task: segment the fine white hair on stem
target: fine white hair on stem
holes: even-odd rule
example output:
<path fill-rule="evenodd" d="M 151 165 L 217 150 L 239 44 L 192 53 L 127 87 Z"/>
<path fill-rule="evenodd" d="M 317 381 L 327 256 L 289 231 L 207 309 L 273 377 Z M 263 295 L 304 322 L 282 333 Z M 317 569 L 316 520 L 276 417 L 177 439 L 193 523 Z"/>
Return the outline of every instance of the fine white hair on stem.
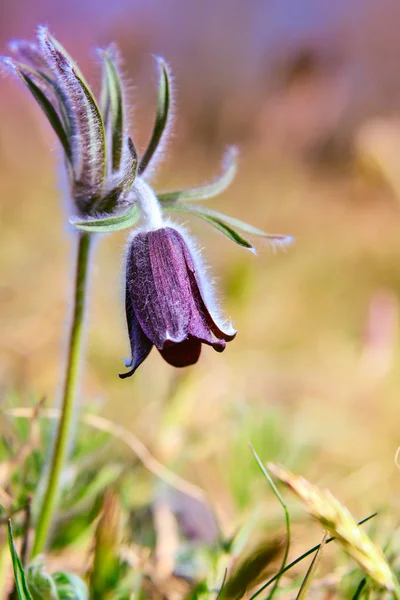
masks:
<path fill-rule="evenodd" d="M 153 190 L 148 183 L 144 181 L 142 177 L 137 176 L 134 183 L 132 190 L 141 212 L 147 230 L 157 229 L 163 226 L 163 216 L 160 204 Z"/>

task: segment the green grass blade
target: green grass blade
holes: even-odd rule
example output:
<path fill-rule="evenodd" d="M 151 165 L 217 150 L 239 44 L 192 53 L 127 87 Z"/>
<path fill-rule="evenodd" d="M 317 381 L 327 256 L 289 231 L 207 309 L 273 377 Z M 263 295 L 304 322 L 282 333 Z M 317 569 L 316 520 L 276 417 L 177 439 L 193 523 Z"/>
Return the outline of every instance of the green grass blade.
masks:
<path fill-rule="evenodd" d="M 227 577 L 227 568 L 225 568 L 223 577 L 222 582 L 218 591 L 215 597 L 215 600 L 219 600 L 224 588 L 226 579 Z"/>
<path fill-rule="evenodd" d="M 140 162 L 139 169 L 139 175 L 144 172 L 156 151 L 158 147 L 167 124 L 171 101 L 171 88 L 168 70 L 166 63 L 161 57 L 156 57 L 160 72 L 158 89 L 158 93 L 156 117 L 151 138 L 144 154 Z"/>
<path fill-rule="evenodd" d="M 32 600 L 32 597 L 30 593 L 28 588 L 24 571 L 22 564 L 20 560 L 17 552 L 14 545 L 12 530 L 11 519 L 8 522 L 8 538 L 10 553 L 11 554 L 14 577 L 16 591 L 17 591 L 19 600 Z"/>
<path fill-rule="evenodd" d="M 226 152 L 223 161 L 222 173 L 212 183 L 199 187 L 186 190 L 169 192 L 158 194 L 158 198 L 160 202 L 176 202 L 180 200 L 194 201 L 198 201 L 210 198 L 218 195 L 227 189 L 232 182 L 236 174 L 237 168 L 237 159 L 238 153 L 236 147 L 229 147 Z"/>
<path fill-rule="evenodd" d="M 281 577 L 284 573 L 288 571 L 303 560 L 312 554 L 318 551 L 320 547 L 320 543 L 307 551 L 298 557 L 290 563 L 283 569 L 278 573 L 272 577 L 257 590 L 248 600 L 253 600 L 257 597 L 270 585 L 275 582 L 277 578 Z M 357 523 L 361 525 L 365 523 L 375 517 L 379 513 L 374 513 Z M 336 538 L 332 536 L 326 540 L 325 544 L 328 544 L 334 541 Z"/>
<path fill-rule="evenodd" d="M 314 556 L 308 569 L 299 591 L 297 597 L 296 595 L 296 600 L 304 600 L 308 592 L 312 582 L 314 576 L 319 564 L 322 557 L 322 553 L 329 534 L 325 533 L 317 551 Z"/>
<path fill-rule="evenodd" d="M 352 600 L 359 600 L 359 599 L 364 591 L 367 584 L 367 579 L 365 578 L 363 578 L 360 582 L 353 596 L 352 595 Z"/>
<path fill-rule="evenodd" d="M 278 587 L 280 578 L 286 565 L 289 553 L 291 540 L 291 534 L 290 515 L 286 504 L 271 477 L 251 444 L 250 443 L 250 448 L 255 458 L 260 469 L 267 480 L 272 490 L 282 507 L 285 515 L 286 533 L 286 544 L 280 570 L 276 579 L 273 587 L 268 597 L 268 600 L 272 600 Z"/>

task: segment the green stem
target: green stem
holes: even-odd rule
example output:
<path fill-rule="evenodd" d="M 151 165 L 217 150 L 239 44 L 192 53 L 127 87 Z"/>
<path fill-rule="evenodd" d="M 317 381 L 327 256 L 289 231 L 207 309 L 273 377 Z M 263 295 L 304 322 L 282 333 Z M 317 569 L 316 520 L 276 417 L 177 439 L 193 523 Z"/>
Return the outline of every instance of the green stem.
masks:
<path fill-rule="evenodd" d="M 46 543 L 54 512 L 57 504 L 60 484 L 60 478 L 66 462 L 71 440 L 71 433 L 81 358 L 83 337 L 85 305 L 87 295 L 91 234 L 85 233 L 80 233 L 78 239 L 78 245 L 75 272 L 75 287 L 73 313 L 68 343 L 68 351 L 65 380 L 63 385 L 61 413 L 52 454 L 47 484 L 37 521 L 36 533 L 32 552 L 33 556 L 43 552 Z"/>

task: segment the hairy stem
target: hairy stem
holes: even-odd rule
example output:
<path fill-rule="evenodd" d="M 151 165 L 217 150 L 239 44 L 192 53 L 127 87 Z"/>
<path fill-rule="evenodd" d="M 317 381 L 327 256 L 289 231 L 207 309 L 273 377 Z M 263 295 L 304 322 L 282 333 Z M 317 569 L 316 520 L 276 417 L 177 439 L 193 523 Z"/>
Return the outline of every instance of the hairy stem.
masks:
<path fill-rule="evenodd" d="M 60 484 L 60 480 L 65 464 L 70 446 L 72 425 L 74 412 L 82 350 L 85 307 L 88 285 L 88 276 L 91 238 L 89 233 L 80 233 L 78 239 L 75 273 L 75 288 L 72 320 L 69 334 L 67 362 L 62 394 L 61 416 L 59 421 L 44 495 L 37 521 L 36 532 L 32 554 L 34 556 L 42 552 L 45 547 L 58 499 Z"/>

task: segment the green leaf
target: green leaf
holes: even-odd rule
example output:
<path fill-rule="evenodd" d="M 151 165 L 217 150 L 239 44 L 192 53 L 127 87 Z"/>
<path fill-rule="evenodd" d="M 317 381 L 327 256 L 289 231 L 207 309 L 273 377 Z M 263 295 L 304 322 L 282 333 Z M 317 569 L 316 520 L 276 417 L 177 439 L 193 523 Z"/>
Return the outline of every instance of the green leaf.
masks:
<path fill-rule="evenodd" d="M 106 598 L 117 586 L 122 574 L 122 563 L 120 559 L 118 550 L 121 542 L 121 508 L 119 500 L 116 494 L 109 489 L 104 496 L 102 515 L 97 526 L 94 538 L 94 549 L 93 562 L 90 577 L 90 588 L 93 598 Z"/>
<path fill-rule="evenodd" d="M 146 150 L 140 162 L 139 169 L 139 175 L 144 172 L 156 151 L 161 139 L 167 124 L 171 100 L 171 88 L 168 69 L 164 60 L 160 57 L 156 57 L 160 73 L 158 89 L 157 109 L 155 122 L 152 135 Z"/>
<path fill-rule="evenodd" d="M 58 596 L 59 600 L 88 600 L 89 596 L 88 590 L 86 585 L 82 579 L 76 575 L 63 572 L 55 572 L 52 576 L 57 588 Z"/>
<path fill-rule="evenodd" d="M 319 550 L 321 544 L 318 544 L 302 554 L 287 565 L 276 574 L 272 577 L 266 582 L 254 593 L 252 595 L 248 600 L 254 600 L 270 585 L 282 576 L 286 572 L 293 568 L 296 565 L 307 557 L 313 554 Z M 367 522 L 371 519 L 378 515 L 378 513 L 373 513 L 367 517 L 357 523 L 361 525 Z M 332 542 L 337 538 L 331 537 L 325 541 L 325 544 L 328 544 Z"/>
<path fill-rule="evenodd" d="M 9 59 L 8 62 L 15 70 L 24 82 L 47 117 L 52 127 L 59 139 L 69 160 L 71 160 L 71 150 L 68 138 L 62 122 L 55 108 L 40 87 L 35 83 L 34 79 L 36 78 L 43 81 L 43 85 L 47 86 L 49 83 L 39 72 L 35 72 L 28 67 Z"/>
<path fill-rule="evenodd" d="M 121 79 L 110 50 L 99 51 L 103 59 L 104 69 L 104 84 L 107 98 L 106 105 L 106 114 L 111 116 L 112 142 L 112 170 L 117 172 L 120 168 L 123 148 L 123 128 L 124 124 L 123 105 L 123 91 Z"/>
<path fill-rule="evenodd" d="M 51 576 L 46 572 L 42 556 L 38 556 L 30 563 L 26 570 L 26 576 L 29 583 L 29 588 L 33 598 L 33 600 L 59 600 L 59 598 L 55 584 Z"/>
<path fill-rule="evenodd" d="M 207 199 L 221 194 L 232 182 L 236 174 L 237 168 L 237 159 L 238 153 L 236 147 L 229 147 L 226 152 L 223 160 L 222 169 L 222 173 L 212 183 L 195 188 L 186 190 L 169 192 L 158 194 L 158 198 L 161 203 L 168 202 L 176 202 L 182 199 L 183 200 L 196 201 Z"/>
<path fill-rule="evenodd" d="M 175 204 L 170 204 L 163 206 L 164 210 L 171 212 L 179 212 L 191 214 L 201 218 L 212 225 L 219 230 L 231 240 L 243 247 L 254 251 L 253 245 L 240 235 L 240 234 L 223 221 L 225 220 L 224 215 L 220 215 L 219 213 L 209 214 L 209 211 L 197 209 L 180 203 Z"/>
<path fill-rule="evenodd" d="M 278 234 L 269 234 L 246 223 L 238 219 L 233 218 L 213 210 L 205 207 L 195 206 L 186 204 L 180 203 L 163 203 L 164 210 L 172 212 L 181 212 L 190 214 L 199 217 L 208 222 L 221 231 L 231 240 L 244 247 L 254 251 L 253 245 L 239 234 L 236 230 L 238 229 L 245 232 L 268 240 L 271 244 L 279 246 L 291 243 L 293 238 L 290 236 Z"/>
<path fill-rule="evenodd" d="M 359 583 L 355 592 L 353 595 L 351 600 L 359 600 L 359 599 L 365 590 L 366 584 L 367 586 L 367 579 L 365 578 L 363 578 Z"/>
<path fill-rule="evenodd" d="M 190 207 L 179 203 L 178 205 L 169 207 L 165 209 L 174 212 L 185 212 L 199 217 L 220 231 L 235 243 L 244 248 L 254 251 L 253 245 L 249 242 L 234 229 L 228 225 L 220 218 L 224 215 L 218 216 L 212 215 L 199 210 L 194 210 Z"/>
<path fill-rule="evenodd" d="M 16 591 L 17 591 L 19 600 L 33 600 L 28 587 L 23 567 L 14 545 L 12 530 L 11 519 L 8 522 L 8 539 L 13 568 Z"/>
<path fill-rule="evenodd" d="M 70 219 L 70 223 L 80 230 L 95 233 L 107 233 L 126 229 L 135 225 L 139 221 L 140 213 L 136 204 L 134 204 L 128 211 L 122 214 L 105 217 L 103 218 L 86 220 Z"/>
<path fill-rule="evenodd" d="M 322 557 L 322 553 L 329 534 L 326 531 L 320 545 L 311 562 L 296 598 L 296 600 L 304 600 L 307 595 L 309 590 L 314 576 Z"/>
<path fill-rule="evenodd" d="M 261 471 L 269 484 L 278 501 L 281 505 L 285 516 L 286 534 L 286 540 L 285 549 L 279 573 L 281 574 L 286 566 L 290 548 L 291 538 L 291 528 L 290 515 L 286 504 L 271 477 L 252 445 L 249 444 L 251 450 Z M 267 600 L 272 600 L 278 588 L 280 578 L 280 574 L 275 581 L 272 589 L 268 596 Z M 326 538 L 324 538 L 323 543 L 319 546 L 318 553 L 325 543 Z"/>

